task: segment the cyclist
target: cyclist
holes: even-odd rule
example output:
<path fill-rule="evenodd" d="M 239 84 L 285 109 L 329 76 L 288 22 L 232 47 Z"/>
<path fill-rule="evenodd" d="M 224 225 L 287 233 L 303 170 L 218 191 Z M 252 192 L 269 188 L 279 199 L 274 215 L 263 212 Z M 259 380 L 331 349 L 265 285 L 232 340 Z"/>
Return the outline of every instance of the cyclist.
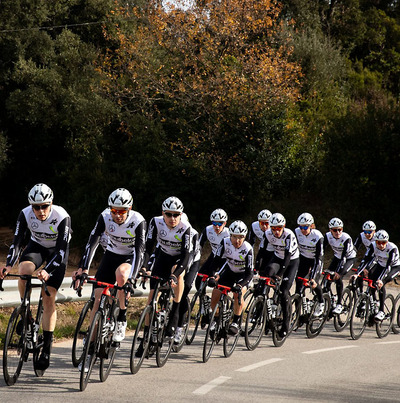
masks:
<path fill-rule="evenodd" d="M 341 301 L 343 289 L 343 283 L 342 278 L 352 267 L 355 261 L 356 253 L 351 236 L 345 232 L 343 232 L 343 223 L 341 219 L 334 217 L 329 222 L 329 232 L 326 233 L 324 237 L 324 251 L 329 244 L 332 249 L 334 256 L 328 268 L 329 271 L 335 272 L 333 279 L 336 283 L 337 295 L 337 299 L 338 303 L 332 312 L 339 315 L 342 312 L 343 308 Z"/>
<path fill-rule="evenodd" d="M 398 247 L 393 242 L 389 242 L 389 234 L 384 230 L 378 230 L 375 235 L 375 240 L 370 245 L 358 270 L 357 275 L 361 274 L 368 267 L 368 277 L 373 280 L 374 280 L 379 291 L 379 296 L 380 304 L 379 311 L 375 316 L 376 321 L 381 321 L 385 318 L 384 309 L 384 301 L 386 297 L 386 292 L 385 285 L 396 277 L 400 271 L 400 260 Z"/>
<path fill-rule="evenodd" d="M 298 243 L 294 232 L 286 227 L 286 219 L 281 213 L 274 213 L 270 219 L 270 229 L 265 232 L 266 237 L 269 243 L 273 245 L 274 249 L 274 255 L 271 261 L 267 266 L 260 274 L 270 277 L 275 277 L 282 280 L 280 289 L 281 293 L 281 301 L 283 316 L 283 323 L 282 327 L 279 331 L 279 337 L 282 339 L 286 337 L 289 329 L 290 315 L 290 294 L 289 292 L 297 273 L 299 264 L 299 252 Z"/>
<path fill-rule="evenodd" d="M 225 237 L 229 237 L 229 231 L 226 227 L 228 216 L 226 212 L 222 208 L 217 208 L 211 213 L 210 218 L 211 224 L 206 227 L 201 234 L 199 239 L 201 250 L 203 250 L 204 244 L 208 241 L 211 247 L 211 252 L 207 259 L 201 267 L 199 273 L 211 275 L 210 267 L 216 252 L 221 242 Z M 195 283 L 196 289 L 198 290 L 201 282 L 201 278 L 196 278 Z M 202 317 L 206 320 L 206 314 Z"/>
<path fill-rule="evenodd" d="M 258 221 L 255 221 L 251 224 L 250 231 L 248 235 L 248 241 L 253 247 L 253 249 L 258 238 L 259 242 L 259 248 L 256 256 L 255 263 L 255 270 L 257 273 L 260 269 L 260 267 L 265 267 L 269 262 L 273 256 L 274 252 L 273 245 L 269 244 L 265 236 L 265 231 L 269 229 L 269 220 L 272 214 L 268 209 L 264 209 L 259 212 L 258 217 L 257 216 Z"/>
<path fill-rule="evenodd" d="M 300 255 L 299 261 L 298 276 L 303 278 L 309 275 L 309 282 L 315 293 L 318 299 L 318 303 L 314 312 L 314 316 L 318 317 L 324 312 L 324 305 L 323 294 L 321 286 L 318 282 L 318 280 L 322 270 L 323 248 L 323 236 L 321 232 L 315 228 L 314 219 L 312 215 L 306 212 L 300 215 L 297 220 L 298 228 L 295 229 L 295 233 L 297 238 Z M 299 294 L 302 286 L 302 280 L 296 279 L 296 293 Z"/>
<path fill-rule="evenodd" d="M 154 249 L 158 246 L 158 250 L 155 254 L 151 272 L 153 275 L 169 279 L 175 291 L 172 308 L 166 330 L 166 336 L 170 337 L 174 336 L 179 318 L 179 306 L 184 289 L 184 275 L 190 261 L 191 239 L 191 226 L 188 220 L 182 220 L 183 206 L 182 202 L 175 196 L 170 196 L 162 204 L 162 215 L 152 218 L 150 222 L 146 238 L 145 258 L 144 259 L 143 270 L 147 271 L 148 262 Z M 151 279 L 148 300 L 150 304 L 154 292 L 155 282 Z M 150 324 L 146 322 L 146 327 Z"/>
<path fill-rule="evenodd" d="M 22 275 L 32 275 L 35 270 L 40 268 L 45 262 L 45 266 L 38 271 L 38 277 L 46 282 L 50 297 L 43 292 L 43 319 L 42 323 L 44 340 L 43 350 L 36 364 L 36 369 L 45 370 L 49 367 L 52 341 L 57 318 L 55 301 L 57 292 L 63 281 L 68 260 L 69 250 L 69 243 L 71 236 L 71 220 L 64 208 L 53 204 L 53 192 L 47 185 L 40 183 L 32 187 L 28 194 L 28 200 L 30 205 L 21 211 L 18 218 L 14 238 L 7 257 L 6 266 L 0 273 L 0 278 L 4 278 L 16 262 L 22 249 L 26 233 L 30 230 L 30 239 L 19 260 L 18 273 Z M 18 283 L 19 293 L 23 297 L 25 286 L 25 281 L 19 279 Z"/>
<path fill-rule="evenodd" d="M 135 278 L 142 264 L 145 244 L 146 222 L 143 216 L 136 211 L 132 210 L 133 199 L 131 194 L 126 188 L 118 188 L 111 193 L 108 199 L 108 207 L 100 214 L 90 235 L 77 271 L 73 273 L 73 279 L 83 273 L 87 275 L 95 252 L 102 238 L 107 240 L 107 246 L 96 273 L 96 280 L 112 284 L 116 283 L 121 287 L 125 285 L 129 278 Z M 113 337 L 114 341 L 120 342 L 124 339 L 127 325 L 126 312 L 127 311 L 125 294 L 123 290 L 118 290 L 117 296 L 119 300 L 120 310 L 117 319 L 116 328 Z M 95 292 L 95 303 L 91 313 L 91 320 L 98 309 L 103 289 L 96 287 Z"/>
<path fill-rule="evenodd" d="M 230 334 L 235 335 L 239 332 L 241 314 L 244 302 L 243 297 L 246 290 L 245 288 L 252 279 L 253 275 L 253 247 L 245 240 L 248 230 L 244 222 L 236 219 L 229 227 L 229 237 L 224 238 L 221 242 L 211 265 L 212 275 L 209 280 L 209 286 L 215 286 L 217 281 L 221 285 L 231 287 L 234 297 L 234 317 L 229 329 Z M 211 298 L 211 309 L 213 310 L 219 301 L 221 293 L 220 289 L 214 288 Z M 241 301 L 239 305 L 238 297 L 241 291 Z"/>

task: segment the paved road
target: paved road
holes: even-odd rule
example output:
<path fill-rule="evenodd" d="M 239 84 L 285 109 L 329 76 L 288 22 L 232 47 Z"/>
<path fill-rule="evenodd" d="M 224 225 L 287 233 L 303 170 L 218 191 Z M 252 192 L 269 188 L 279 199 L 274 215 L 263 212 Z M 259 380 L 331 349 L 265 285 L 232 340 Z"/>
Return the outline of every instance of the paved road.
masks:
<path fill-rule="evenodd" d="M 98 366 L 94 371 L 90 382 L 84 392 L 79 392 L 79 373 L 70 363 L 71 342 L 55 343 L 52 364 L 43 378 L 35 378 L 31 362 L 26 363 L 17 384 L 12 387 L 6 387 L 2 378 L 0 382 L 0 402 L 76 402 L 78 398 L 86 402 L 112 401 L 131 402 L 195 402 L 199 401 L 262 402 L 400 402 L 400 335 L 391 334 L 383 340 L 378 339 L 374 328 L 368 328 L 359 341 L 350 340 L 348 328 L 342 333 L 336 333 L 332 324 L 328 323 L 321 335 L 314 339 L 307 339 L 304 328 L 293 334 L 281 348 L 274 347 L 271 338 L 266 336 L 255 351 L 246 351 L 243 338 L 231 358 L 223 357 L 222 346 L 217 346 L 207 364 L 202 363 L 201 358 L 203 331 L 192 346 L 185 346 L 179 354 L 174 353 L 163 369 L 156 367 L 155 358 L 145 361 L 140 371 L 135 375 L 131 375 L 129 369 L 129 352 L 132 335 L 128 336 L 122 345 L 109 378 L 104 384 L 99 381 Z"/>

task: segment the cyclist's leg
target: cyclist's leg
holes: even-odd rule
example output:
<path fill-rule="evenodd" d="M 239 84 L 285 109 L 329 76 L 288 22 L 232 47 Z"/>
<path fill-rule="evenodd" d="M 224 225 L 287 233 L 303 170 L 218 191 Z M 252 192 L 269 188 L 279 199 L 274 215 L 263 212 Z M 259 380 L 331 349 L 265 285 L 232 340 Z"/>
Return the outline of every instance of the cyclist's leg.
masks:
<path fill-rule="evenodd" d="M 18 270 L 18 274 L 23 275 L 32 275 L 34 271 L 42 265 L 45 260 L 46 256 L 45 251 L 40 246 L 40 245 L 32 241 L 30 241 L 24 250 L 21 256 L 19 263 Z M 18 287 L 21 299 L 23 297 L 25 289 L 25 280 L 18 279 Z"/>
<path fill-rule="evenodd" d="M 192 287 L 192 285 L 196 277 L 200 267 L 200 262 L 199 260 L 194 262 L 193 263 L 187 273 L 185 274 L 184 279 L 184 288 L 182 296 L 181 301 L 185 301 Z M 187 304 L 186 303 L 182 303 L 181 305 L 180 303 L 179 313 L 178 328 L 183 326 L 183 321 L 188 308 Z"/>
<path fill-rule="evenodd" d="M 212 252 L 209 257 L 208 257 L 206 261 L 200 268 L 198 272 L 204 274 L 211 275 L 210 269 L 211 267 L 211 263 L 213 259 L 214 256 Z M 196 290 L 199 290 L 200 285 L 202 280 L 201 278 L 197 276 L 195 280 L 195 284 Z"/>
<path fill-rule="evenodd" d="M 310 267 L 310 260 L 305 257 L 301 255 L 300 254 L 299 262 L 299 266 L 297 274 L 295 281 L 296 282 L 295 293 L 300 295 L 301 290 L 303 286 L 303 281 L 298 279 L 297 276 L 300 277 L 304 278 L 308 275 Z"/>
<path fill-rule="evenodd" d="M 288 333 L 290 321 L 290 314 L 291 304 L 290 293 L 290 289 L 293 283 L 297 273 L 299 264 L 299 258 L 291 260 L 282 277 L 282 281 L 280 289 L 281 293 L 281 303 L 283 315 L 283 323 L 281 331 L 281 335 L 283 336 Z"/>
<path fill-rule="evenodd" d="M 355 258 L 350 258 L 352 259 L 348 259 L 338 273 L 339 275 L 339 279 L 335 281 L 336 283 L 338 302 L 339 303 L 340 303 L 342 298 L 343 288 L 343 276 L 349 272 L 353 266 L 354 264 Z"/>

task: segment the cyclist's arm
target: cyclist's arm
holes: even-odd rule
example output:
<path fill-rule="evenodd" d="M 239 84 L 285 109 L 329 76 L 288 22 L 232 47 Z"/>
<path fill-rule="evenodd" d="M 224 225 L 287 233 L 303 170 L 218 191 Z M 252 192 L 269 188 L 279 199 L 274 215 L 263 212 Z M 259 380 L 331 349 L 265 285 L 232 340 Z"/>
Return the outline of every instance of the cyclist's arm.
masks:
<path fill-rule="evenodd" d="M 238 284 L 243 287 L 248 285 L 251 280 L 252 280 L 253 276 L 253 252 L 254 251 L 250 250 L 246 257 L 246 263 L 245 268 L 244 275 L 242 279 L 238 281 Z"/>
<path fill-rule="evenodd" d="M 132 278 L 135 279 L 139 270 L 142 266 L 143 257 L 145 248 L 146 223 L 147 222 L 143 221 L 142 221 L 136 228 L 135 233 L 135 259 L 133 263 L 132 270 Z"/>
<path fill-rule="evenodd" d="M 223 239 L 218 247 L 216 254 L 215 254 L 211 263 L 210 268 L 211 277 L 215 276 L 215 272 L 216 274 L 223 266 L 226 261 L 225 257 L 224 259 L 223 257 L 225 249 L 224 243 Z"/>
<path fill-rule="evenodd" d="M 248 237 L 247 241 L 249 242 L 251 246 L 254 246 L 255 242 L 257 237 L 252 228 L 251 229 L 248 233 Z"/>
<path fill-rule="evenodd" d="M 350 244 L 351 241 L 349 237 L 344 243 L 343 245 L 343 249 L 340 261 L 337 267 L 336 272 L 339 273 L 340 271 L 344 266 L 346 262 L 347 258 L 346 258 Z"/>
<path fill-rule="evenodd" d="M 147 268 L 150 257 L 156 245 L 158 231 L 155 222 L 154 218 L 152 218 L 149 224 L 149 225 L 146 237 L 145 248 L 144 256 L 143 261 L 143 265 L 142 263 L 143 268 Z"/>
<path fill-rule="evenodd" d="M 322 264 L 323 249 L 323 238 L 320 238 L 316 244 L 316 250 L 314 260 L 314 264 L 311 270 L 310 275 L 310 279 L 315 279 L 316 276 L 320 273 Z"/>
<path fill-rule="evenodd" d="M 203 248 L 205 243 L 207 240 L 207 232 L 206 227 L 202 232 L 199 239 L 200 248 L 202 249 Z"/>
<path fill-rule="evenodd" d="M 362 241 L 361 234 L 359 234 L 356 239 L 354 243 L 354 249 L 357 251 L 360 247 L 362 245 Z"/>
<path fill-rule="evenodd" d="M 290 262 L 291 254 L 291 242 L 290 235 L 288 235 L 285 240 L 285 251 L 284 255 L 283 264 L 282 266 L 279 270 L 277 274 L 277 276 L 281 277 L 282 276 L 284 271 L 288 266 Z"/>
<path fill-rule="evenodd" d="M 11 268 L 16 262 L 18 258 L 26 235 L 27 227 L 27 223 L 26 218 L 23 212 L 21 211 L 18 217 L 12 245 L 11 245 L 8 253 L 6 262 L 6 266 Z"/>
<path fill-rule="evenodd" d="M 357 275 L 359 275 L 368 265 L 372 260 L 374 256 L 374 249 L 372 243 L 368 248 L 362 260 L 361 261 L 359 266 L 357 270 Z"/>
<path fill-rule="evenodd" d="M 182 237 L 181 253 L 181 257 L 177 263 L 177 267 L 174 271 L 174 274 L 177 278 L 181 273 L 182 275 L 183 271 L 187 269 L 189 261 L 190 261 L 190 249 L 191 239 L 190 232 L 191 228 L 189 227 L 184 233 Z"/>
<path fill-rule="evenodd" d="M 384 270 L 382 272 L 378 279 L 379 280 L 383 281 L 386 276 L 390 271 L 392 264 L 394 256 L 395 249 L 392 249 L 389 253 L 388 259 Z"/>

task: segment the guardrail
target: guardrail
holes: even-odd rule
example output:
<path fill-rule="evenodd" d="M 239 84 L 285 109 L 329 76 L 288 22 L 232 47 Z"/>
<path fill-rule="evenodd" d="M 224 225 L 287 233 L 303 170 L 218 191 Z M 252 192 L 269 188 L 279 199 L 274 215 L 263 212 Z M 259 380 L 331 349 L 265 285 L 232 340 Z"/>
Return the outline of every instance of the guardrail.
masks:
<path fill-rule="evenodd" d="M 89 285 L 83 287 L 82 291 L 82 295 L 80 298 L 70 286 L 72 281 L 72 277 L 66 277 L 63 282 L 57 293 L 56 302 L 61 303 L 72 301 L 77 301 L 81 300 L 83 301 L 90 298 L 92 287 Z M 3 285 L 4 291 L 0 293 L 0 307 L 11 307 L 18 306 L 21 302 L 18 290 L 18 280 L 4 280 Z M 146 289 L 139 288 L 135 289 L 134 295 L 138 297 L 148 296 L 149 290 L 149 284 Z M 36 304 L 38 303 L 40 289 L 36 288 L 32 290 L 31 303 Z"/>

